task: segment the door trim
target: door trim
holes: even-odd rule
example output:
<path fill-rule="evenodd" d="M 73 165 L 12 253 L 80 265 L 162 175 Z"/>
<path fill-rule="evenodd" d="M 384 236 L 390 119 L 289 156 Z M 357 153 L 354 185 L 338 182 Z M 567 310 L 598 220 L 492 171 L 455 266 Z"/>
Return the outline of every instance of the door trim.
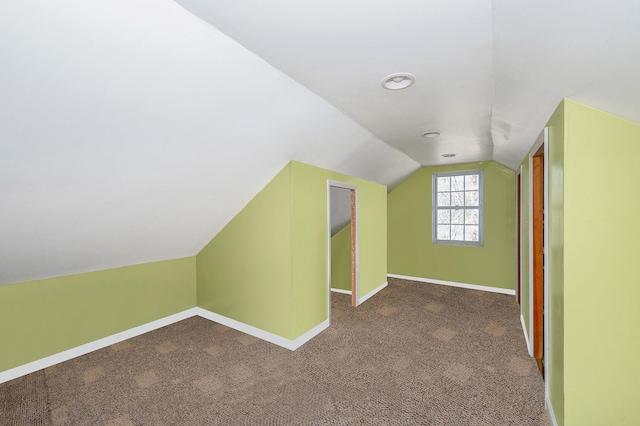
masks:
<path fill-rule="evenodd" d="M 354 307 L 359 305 L 359 283 L 360 279 L 359 268 L 359 225 L 358 227 L 359 199 L 358 186 L 337 181 L 327 180 L 327 281 L 328 286 L 327 293 L 328 300 L 327 303 L 328 317 L 330 320 L 331 307 L 331 303 L 330 299 L 331 295 L 331 211 L 330 192 L 332 187 L 346 189 L 350 190 L 352 199 L 351 204 L 351 242 L 352 246 L 351 250 L 352 254 L 351 270 L 352 274 L 352 288 L 351 292 L 352 304 Z"/>
<path fill-rule="evenodd" d="M 528 208 L 529 218 L 529 273 L 529 339 L 531 343 L 529 354 L 533 357 L 534 344 L 533 339 L 533 219 L 532 215 L 533 199 L 533 164 L 532 157 L 539 151 L 540 147 L 544 147 L 544 160 L 543 165 L 544 187 L 544 205 L 546 216 L 544 230 L 544 271 L 543 278 L 544 298 L 543 302 L 546 309 L 543 325 L 544 345 L 544 357 L 546 366 L 551 365 L 551 360 L 548 335 L 549 331 L 549 272 L 551 265 L 549 254 L 549 220 L 548 216 L 549 196 L 549 130 L 546 126 L 536 140 L 528 155 L 529 169 L 529 189 L 528 200 L 529 204 Z M 549 395 L 549 383 L 550 375 L 549 368 L 544 368 L 545 394 L 547 398 Z"/>
<path fill-rule="evenodd" d="M 531 180 L 533 188 L 531 209 L 532 213 L 532 222 L 531 220 L 533 250 L 531 251 L 533 280 L 531 286 L 533 293 L 532 306 L 533 318 L 533 322 L 531 326 L 533 330 L 533 356 L 538 360 L 544 359 L 544 329 L 542 322 L 544 311 L 544 239 L 545 218 L 544 211 L 545 207 L 544 190 L 544 144 L 531 157 L 533 165 L 531 171 Z"/>
<path fill-rule="evenodd" d="M 516 248 L 516 302 L 521 306 L 522 296 L 522 221 L 522 166 L 520 166 L 516 172 Z M 521 315 L 522 313 L 522 307 L 520 306 Z"/>

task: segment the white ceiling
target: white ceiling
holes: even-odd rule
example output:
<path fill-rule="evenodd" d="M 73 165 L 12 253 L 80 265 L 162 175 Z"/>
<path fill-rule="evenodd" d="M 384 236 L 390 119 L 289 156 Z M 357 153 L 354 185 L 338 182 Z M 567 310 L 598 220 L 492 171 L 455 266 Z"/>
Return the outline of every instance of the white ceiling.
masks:
<path fill-rule="evenodd" d="M 336 1 L 178 0 L 187 10 L 171 0 L 24 0 L 0 3 L 0 284 L 194 255 L 291 159 L 394 186 L 422 165 L 456 163 L 493 159 L 516 169 L 561 98 L 566 97 L 640 122 L 640 3 L 636 0 L 609 2 L 577 0 L 457 0 Z M 383 77 L 396 71 L 415 74 L 417 84 L 401 92 L 386 91 L 379 85 Z M 419 134 L 433 129 L 443 132 L 437 139 L 422 139 Z M 442 153 L 457 153 L 454 159 L 441 158 Z"/>
<path fill-rule="evenodd" d="M 493 159 L 515 170 L 563 96 L 640 122 L 640 2 L 636 0 L 599 1 L 589 0 L 396 0 L 392 2 L 363 0 L 317 0 L 307 1 L 283 0 L 176 0 L 185 7 L 323 98 L 387 143 L 399 149 L 423 165 L 458 163 Z M 381 89 L 380 80 L 394 72 L 408 72 L 417 76 L 415 85 L 403 91 L 392 92 Z M 419 135 L 430 130 L 442 131 L 438 139 L 424 139 Z M 443 153 L 457 153 L 454 159 L 441 158 Z"/>
<path fill-rule="evenodd" d="M 420 167 L 417 163 L 384 143 L 322 99 L 170 0 L 113 0 L 80 2 L 73 0 L 28 0 L 0 3 L 0 235 L 0 284 L 194 255 L 292 159 L 393 186 Z"/>
<path fill-rule="evenodd" d="M 437 1 L 414 0 L 374 1 L 363 0 L 349 1 L 333 0 L 311 1 L 278 0 L 274 1 L 248 0 L 176 0 L 182 5 L 323 98 L 387 143 L 398 148 L 423 165 L 491 159 L 493 150 L 490 133 L 492 86 L 491 2 L 487 0 Z M 415 85 L 403 91 L 389 91 L 381 87 L 383 77 L 396 72 L 409 72 L 418 77 Z M 443 137 L 436 139 L 425 139 L 419 135 L 430 130 L 442 131 Z M 445 162 L 440 154 L 455 152 L 459 156 Z"/>

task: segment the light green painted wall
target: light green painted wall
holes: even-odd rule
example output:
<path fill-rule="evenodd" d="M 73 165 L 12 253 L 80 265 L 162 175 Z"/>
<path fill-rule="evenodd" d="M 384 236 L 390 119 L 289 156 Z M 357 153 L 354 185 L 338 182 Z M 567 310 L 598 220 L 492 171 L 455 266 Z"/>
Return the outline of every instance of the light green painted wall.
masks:
<path fill-rule="evenodd" d="M 386 187 L 381 185 L 292 161 L 197 255 L 193 257 L 9 285 L 0 287 L 0 340 L 3 346 L 0 372 L 197 306 L 286 338 L 294 339 L 326 320 L 328 295 L 327 280 L 327 179 L 357 185 L 359 193 L 360 295 L 364 295 L 386 281 Z"/>
<path fill-rule="evenodd" d="M 530 325 L 530 287 L 529 248 L 529 210 L 530 182 L 531 184 L 529 161 L 528 156 L 523 161 L 521 165 L 521 216 L 522 220 L 521 227 L 521 311 L 526 328 L 527 335 L 529 335 Z"/>
<path fill-rule="evenodd" d="M 196 306 L 195 281 L 195 258 L 191 257 L 54 278 L 0 286 L 0 339 L 2 346 L 0 361 L 0 371 L 4 371 L 179 312 Z"/>
<path fill-rule="evenodd" d="M 286 338 L 294 338 L 292 307 L 292 263 L 291 240 L 292 213 L 291 198 L 291 165 L 289 164 L 226 225 L 196 257 L 198 306 L 216 313 Z"/>
<path fill-rule="evenodd" d="M 564 187 L 563 183 L 564 169 L 564 101 L 556 110 L 547 124 L 549 128 L 548 150 L 549 184 L 549 198 L 546 210 L 548 216 L 546 224 L 549 228 L 549 306 L 546 310 L 549 320 L 548 344 L 549 348 L 549 358 L 544 361 L 549 374 L 549 395 L 558 424 L 564 424 L 564 356 L 563 352 L 564 342 L 564 296 L 563 292 L 564 248 Z M 531 181 L 529 160 L 531 151 L 521 163 L 522 213 L 521 237 L 522 241 L 522 279 L 521 283 L 522 289 L 521 310 L 525 324 L 527 336 L 530 336 L 530 325 L 530 246 L 530 187 Z"/>
<path fill-rule="evenodd" d="M 638 245 L 640 238 L 637 166 L 640 155 L 640 125 L 590 108 L 571 101 L 565 101 L 564 204 L 564 381 L 565 406 L 564 417 L 566 425 L 637 425 L 640 419 L 640 310 L 637 303 L 640 299 Z"/>
<path fill-rule="evenodd" d="M 328 266 L 327 179 L 358 185 L 359 197 L 360 286 L 362 296 L 386 281 L 386 187 L 381 185 L 300 163 L 291 161 L 197 256 L 198 306 L 286 338 L 295 339 L 327 319 L 328 307 Z"/>
<path fill-rule="evenodd" d="M 348 224 L 337 232 L 331 239 L 331 287 L 336 289 L 351 290 L 351 224 Z"/>
<path fill-rule="evenodd" d="M 388 261 L 389 273 L 515 290 L 516 268 L 515 245 L 515 172 L 495 162 L 481 162 L 447 166 L 422 168 L 388 195 Z M 476 247 L 448 245 L 437 245 L 432 243 L 432 173 L 465 170 L 484 169 L 484 247 Z"/>
<path fill-rule="evenodd" d="M 548 335 L 548 358 L 545 362 L 549 378 L 549 397 L 553 407 L 556 419 L 560 425 L 564 424 L 564 340 L 565 336 L 564 323 L 564 223 L 565 219 L 564 204 L 564 153 L 565 147 L 564 102 L 562 102 L 552 116 L 547 124 L 549 129 L 548 142 L 548 198 L 546 210 L 549 240 L 547 243 L 549 252 L 548 279 L 548 304 L 545 309 L 549 324 Z"/>
<path fill-rule="evenodd" d="M 292 229 L 292 241 L 293 265 L 292 269 L 295 334 L 299 336 L 327 318 L 328 306 L 327 286 L 328 282 L 327 259 L 328 242 L 327 215 L 327 181 L 332 180 L 358 186 L 358 201 L 360 298 L 386 281 L 387 264 L 386 259 L 386 207 L 387 199 L 386 186 L 292 161 L 292 200 L 293 204 Z"/>

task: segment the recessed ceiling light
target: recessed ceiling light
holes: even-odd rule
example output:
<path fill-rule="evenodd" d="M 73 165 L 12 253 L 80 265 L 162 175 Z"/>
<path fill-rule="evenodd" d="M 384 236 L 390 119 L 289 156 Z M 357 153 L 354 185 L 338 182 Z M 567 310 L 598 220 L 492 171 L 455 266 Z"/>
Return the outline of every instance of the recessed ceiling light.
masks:
<path fill-rule="evenodd" d="M 390 90 L 399 90 L 404 89 L 410 86 L 415 83 L 415 78 L 412 74 L 404 73 L 396 73 L 388 76 L 383 79 L 381 83 L 384 88 Z"/>
<path fill-rule="evenodd" d="M 448 154 L 443 154 L 442 157 L 447 158 L 455 157 L 458 154 L 452 153 L 446 153 Z"/>
<path fill-rule="evenodd" d="M 430 131 L 423 133 L 421 136 L 425 138 L 434 138 L 440 135 L 441 133 L 438 131 Z"/>

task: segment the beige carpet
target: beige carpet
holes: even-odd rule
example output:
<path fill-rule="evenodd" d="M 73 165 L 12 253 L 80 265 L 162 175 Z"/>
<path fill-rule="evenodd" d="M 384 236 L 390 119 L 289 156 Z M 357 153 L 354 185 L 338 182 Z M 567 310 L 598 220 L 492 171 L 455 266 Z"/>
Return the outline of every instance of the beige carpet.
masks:
<path fill-rule="evenodd" d="M 544 408 L 544 386 L 533 359 L 528 356 L 519 321 L 519 309 L 511 296 L 391 279 L 388 288 L 356 309 L 349 307 L 350 295 L 332 294 L 332 325 L 295 353 L 198 317 L 163 328 L 1 385 L 0 390 L 0 424 L 5 425 L 544 425 L 549 425 Z"/>

